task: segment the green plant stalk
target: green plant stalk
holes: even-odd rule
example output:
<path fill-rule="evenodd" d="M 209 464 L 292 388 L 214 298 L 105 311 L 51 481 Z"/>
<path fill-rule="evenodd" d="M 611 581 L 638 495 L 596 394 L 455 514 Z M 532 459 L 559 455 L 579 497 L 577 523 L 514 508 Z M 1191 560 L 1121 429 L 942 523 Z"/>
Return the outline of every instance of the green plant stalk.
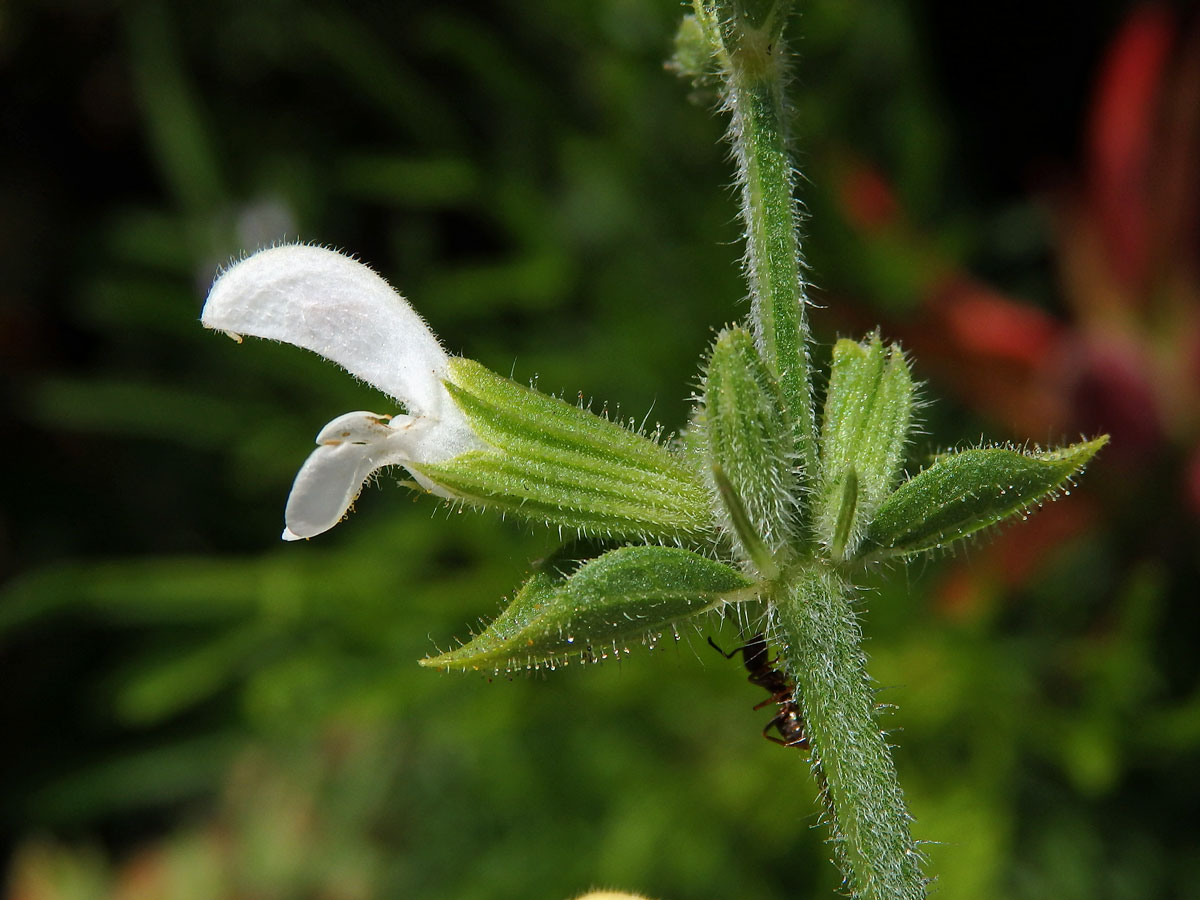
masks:
<path fill-rule="evenodd" d="M 859 626 L 850 603 L 851 589 L 827 562 L 812 559 L 785 572 L 771 593 L 774 620 L 787 671 L 795 680 L 812 754 L 814 773 L 826 811 L 833 845 L 850 896 L 863 900 L 916 900 L 925 896 L 925 881 L 888 745 L 876 719 L 874 695 L 866 670 Z M 751 321 L 761 354 L 779 383 L 808 485 L 814 485 L 819 474 L 807 343 L 806 302 L 794 186 L 795 172 L 787 146 L 783 28 L 788 2 L 757 4 L 757 12 L 744 0 L 697 0 L 697 18 L 717 37 L 727 105 L 732 115 L 730 133 L 742 195 L 742 216 L 746 229 L 746 265 L 752 300 Z"/>
<path fill-rule="evenodd" d="M 807 304 L 801 262 L 796 203 L 794 196 L 795 171 L 787 147 L 784 108 L 783 41 L 772 24 L 758 29 L 736 14 L 725 23 L 726 101 L 732 115 L 730 131 L 742 197 L 742 215 L 746 228 L 746 266 L 752 303 L 751 319 L 763 358 L 776 376 L 793 428 L 800 457 L 811 478 L 816 471 L 815 426 L 809 374 Z"/>
<path fill-rule="evenodd" d="M 925 881 L 921 870 L 922 858 L 911 837 L 907 812 L 886 738 L 877 721 L 873 688 L 866 672 L 859 625 L 850 602 L 850 588 L 833 570 L 818 564 L 804 570 L 775 600 L 777 634 L 789 675 L 795 679 L 812 754 L 812 765 L 826 810 L 832 844 L 850 896 L 859 900 L 915 900 L 925 897 Z"/>

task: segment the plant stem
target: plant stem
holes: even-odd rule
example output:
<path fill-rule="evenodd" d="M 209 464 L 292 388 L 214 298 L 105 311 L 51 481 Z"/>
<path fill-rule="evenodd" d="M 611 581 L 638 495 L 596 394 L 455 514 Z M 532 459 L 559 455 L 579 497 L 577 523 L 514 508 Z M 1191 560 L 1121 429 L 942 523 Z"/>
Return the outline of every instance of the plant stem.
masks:
<path fill-rule="evenodd" d="M 850 603 L 848 587 L 833 571 L 817 564 L 800 575 L 786 596 L 776 597 L 777 626 L 788 671 L 795 680 L 812 754 L 812 765 L 826 807 L 832 842 L 850 896 L 862 900 L 918 900 L 925 897 L 925 881 L 921 872 L 922 857 L 916 849 L 909 828 L 910 817 L 906 809 L 887 742 L 876 721 L 873 689 L 866 673 L 859 625 Z"/>
<path fill-rule="evenodd" d="M 737 178 L 741 191 L 741 213 L 746 229 L 746 266 L 752 303 L 751 318 L 760 352 L 778 381 L 796 438 L 796 446 L 810 478 L 816 471 L 815 427 L 809 374 L 805 287 L 802 272 L 796 204 L 794 196 L 795 172 L 787 146 L 783 82 L 786 50 L 782 39 L 784 9 L 774 8 L 763 23 L 755 25 L 739 3 L 721 3 L 718 11 L 726 68 L 726 101 L 731 113 L 730 137 L 737 166 Z"/>
<path fill-rule="evenodd" d="M 925 882 L 888 744 L 876 721 L 873 689 L 866 674 L 860 629 L 850 602 L 851 590 L 828 561 L 812 558 L 788 569 L 776 580 L 770 601 L 788 675 L 795 679 L 812 755 L 813 769 L 826 811 L 832 839 L 850 896 L 859 900 L 919 900 L 925 896 Z M 713 43 L 724 74 L 726 103 L 732 114 L 730 137 L 735 155 L 747 236 L 746 265 L 752 300 L 751 319 L 759 352 L 779 384 L 806 482 L 812 487 L 819 480 L 814 413 L 807 352 L 806 302 L 794 190 L 795 172 L 786 146 L 783 29 L 790 0 L 695 0 L 697 19 Z M 803 532 L 794 536 L 795 552 L 803 555 L 808 539 Z M 836 530 L 844 547 L 850 521 Z"/>

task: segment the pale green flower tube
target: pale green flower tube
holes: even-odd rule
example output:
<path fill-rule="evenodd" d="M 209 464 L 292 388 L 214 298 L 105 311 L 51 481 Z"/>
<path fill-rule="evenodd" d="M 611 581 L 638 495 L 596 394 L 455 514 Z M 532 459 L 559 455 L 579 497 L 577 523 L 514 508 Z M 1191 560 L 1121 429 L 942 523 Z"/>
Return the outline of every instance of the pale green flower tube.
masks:
<path fill-rule="evenodd" d="M 396 400 L 405 412 L 392 414 L 357 411 L 338 416 L 320 431 L 315 449 L 296 475 L 285 513 L 284 540 L 309 538 L 329 530 L 343 518 L 373 472 L 389 466 L 403 466 L 421 488 L 438 496 L 573 529 L 589 535 L 678 539 L 704 532 L 711 524 L 706 494 L 697 474 L 667 446 L 583 409 L 508 380 L 467 359 L 450 356 L 414 309 L 369 267 L 334 251 L 307 245 L 289 245 L 262 251 L 230 267 L 214 282 L 202 314 L 203 325 L 240 339 L 243 334 L 286 342 L 316 352 Z"/>

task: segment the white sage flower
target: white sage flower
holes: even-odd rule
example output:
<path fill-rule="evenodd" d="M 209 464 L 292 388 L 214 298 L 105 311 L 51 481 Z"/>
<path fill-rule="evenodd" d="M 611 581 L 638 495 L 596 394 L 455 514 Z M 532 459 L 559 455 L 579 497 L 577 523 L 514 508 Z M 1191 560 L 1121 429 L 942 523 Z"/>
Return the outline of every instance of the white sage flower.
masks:
<path fill-rule="evenodd" d="M 405 300 L 368 266 L 334 251 L 310 245 L 286 245 L 261 251 L 221 272 L 210 290 L 201 318 L 203 326 L 224 332 L 240 342 L 243 335 L 282 341 L 316 352 L 399 402 L 405 414 L 347 413 L 328 423 L 315 438 L 318 445 L 297 474 L 286 506 L 284 540 L 308 538 L 330 529 L 342 519 L 372 473 L 387 466 L 442 462 L 485 446 L 445 389 L 450 358 L 426 324 Z M 410 467 L 411 474 L 424 489 L 443 496 L 452 495 Z"/>

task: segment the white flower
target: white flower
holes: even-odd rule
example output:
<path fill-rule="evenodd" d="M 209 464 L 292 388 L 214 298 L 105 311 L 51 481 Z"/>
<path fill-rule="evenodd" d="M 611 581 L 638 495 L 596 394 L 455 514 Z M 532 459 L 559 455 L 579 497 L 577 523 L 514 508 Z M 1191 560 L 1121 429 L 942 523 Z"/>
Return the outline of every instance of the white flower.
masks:
<path fill-rule="evenodd" d="M 244 334 L 286 342 L 316 352 L 391 397 L 403 406 L 407 414 L 383 415 L 363 411 L 347 413 L 328 423 L 316 437 L 318 446 L 298 472 L 285 510 L 285 541 L 317 536 L 339 523 L 371 474 L 384 466 L 442 462 L 485 445 L 473 431 L 445 388 L 449 357 L 419 315 L 382 278 L 365 265 L 334 251 L 309 245 L 287 245 L 261 251 L 221 273 L 212 286 L 201 317 L 204 326 L 227 333 L 239 342 Z M 425 489 L 447 495 L 417 471 L 409 470 Z"/>

